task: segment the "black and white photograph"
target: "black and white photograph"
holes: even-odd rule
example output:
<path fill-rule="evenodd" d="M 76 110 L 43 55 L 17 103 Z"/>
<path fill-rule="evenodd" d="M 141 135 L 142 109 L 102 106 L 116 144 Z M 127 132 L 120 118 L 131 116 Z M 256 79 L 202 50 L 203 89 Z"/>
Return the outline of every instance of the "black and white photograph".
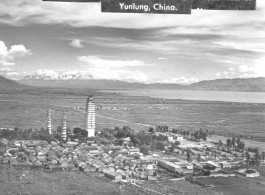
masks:
<path fill-rule="evenodd" d="M 265 195 L 265 0 L 0 0 L 0 195 Z"/>

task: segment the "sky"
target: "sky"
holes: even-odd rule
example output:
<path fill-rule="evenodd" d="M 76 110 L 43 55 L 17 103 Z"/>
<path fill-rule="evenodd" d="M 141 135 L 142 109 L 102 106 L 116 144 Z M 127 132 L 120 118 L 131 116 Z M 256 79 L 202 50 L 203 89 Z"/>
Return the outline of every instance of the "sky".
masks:
<path fill-rule="evenodd" d="M 29 78 L 44 79 L 101 79 L 122 80 L 132 82 L 155 83 L 167 83 L 188 84 L 204 80 L 209 80 L 225 78 L 242 78 L 265 77 L 265 0 L 257 0 L 257 9 L 253 11 L 238 11 L 192 10 L 192 15 L 157 14 L 101 13 L 100 3 L 47 2 L 39 0 L 0 0 L 0 75 L 13 79 Z"/>

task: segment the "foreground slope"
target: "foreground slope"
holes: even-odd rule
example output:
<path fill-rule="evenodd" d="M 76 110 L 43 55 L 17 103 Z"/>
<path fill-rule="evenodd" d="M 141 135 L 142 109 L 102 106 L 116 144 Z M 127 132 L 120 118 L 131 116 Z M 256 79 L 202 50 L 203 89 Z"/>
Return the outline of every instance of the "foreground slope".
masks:
<path fill-rule="evenodd" d="M 2 195 L 13 194 L 28 195 L 32 194 L 37 195 L 87 195 L 137 195 L 141 194 L 148 195 L 153 195 L 157 194 L 150 191 L 146 191 L 140 188 L 129 185 L 119 185 L 114 183 L 109 179 L 96 173 L 91 173 L 89 174 L 77 171 L 62 171 L 46 172 L 18 166 L 18 167 L 13 166 L 13 170 L 7 167 L 9 166 L 0 164 L 0 194 Z M 159 184 L 146 181 L 147 183 L 142 186 L 148 185 L 148 189 L 153 189 L 158 185 L 162 188 L 158 189 L 154 189 L 164 194 L 174 194 L 177 192 L 188 195 L 220 195 L 223 193 L 219 193 L 211 189 L 207 189 L 195 184 L 191 184 L 189 181 L 170 182 Z"/>

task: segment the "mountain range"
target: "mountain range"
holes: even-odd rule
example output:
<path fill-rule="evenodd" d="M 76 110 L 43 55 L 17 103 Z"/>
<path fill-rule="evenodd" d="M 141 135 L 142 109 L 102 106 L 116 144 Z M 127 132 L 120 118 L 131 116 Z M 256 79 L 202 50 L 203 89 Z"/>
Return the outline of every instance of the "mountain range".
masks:
<path fill-rule="evenodd" d="M 195 83 L 189 85 L 171 84 L 156 83 L 148 84 L 141 83 L 135 82 L 130 82 L 115 80 L 101 80 L 91 79 L 83 80 L 79 79 L 69 80 L 56 80 L 34 79 L 23 79 L 16 81 L 8 79 L 4 77 L 0 76 L 0 88 L 20 88 L 24 86 L 47 87 L 58 88 L 76 88 L 99 89 L 101 90 L 106 89 L 159 89 L 182 90 L 191 90 L 214 91 L 234 91 L 257 92 L 265 92 L 265 77 L 253 78 L 244 78 L 226 79 L 206 80 Z"/>

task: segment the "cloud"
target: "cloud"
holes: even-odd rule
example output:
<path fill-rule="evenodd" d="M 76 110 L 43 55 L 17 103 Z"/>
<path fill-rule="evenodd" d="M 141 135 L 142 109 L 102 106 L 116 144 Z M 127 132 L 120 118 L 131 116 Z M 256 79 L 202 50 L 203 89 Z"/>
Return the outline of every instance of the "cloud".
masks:
<path fill-rule="evenodd" d="M 136 39 L 127 38 L 121 37 L 96 37 L 84 39 L 83 41 L 97 46 L 119 49 L 121 49 L 140 51 L 138 50 L 157 53 L 157 55 L 161 55 L 162 54 L 166 56 L 171 55 L 179 54 L 183 54 L 183 53 L 187 54 L 192 55 L 192 53 L 190 54 L 190 50 L 193 50 L 193 48 L 199 48 L 199 46 L 196 46 L 196 42 L 193 42 L 185 39 L 179 40 L 180 39 L 177 40 L 173 37 L 169 37 L 165 39 L 164 37 L 158 37 L 154 34 L 150 33 L 148 38 L 144 37 L 145 38 L 140 40 Z M 162 59 L 161 57 L 160 60 Z"/>
<path fill-rule="evenodd" d="M 168 79 L 162 81 L 162 83 L 166 83 L 177 84 L 188 84 L 195 83 L 199 81 L 198 78 L 187 78 L 184 76 L 177 78 L 172 78 L 168 80 Z"/>
<path fill-rule="evenodd" d="M 0 60 L 0 65 L 5 66 L 13 66 L 16 64 L 13 62 L 8 62 L 5 60 Z"/>
<path fill-rule="evenodd" d="M 79 56 L 78 59 L 80 62 L 84 62 L 87 66 L 92 67 L 110 68 L 119 68 L 128 67 L 145 66 L 152 66 L 149 64 L 147 64 L 142 61 L 136 60 L 125 61 L 117 60 L 109 60 L 101 58 L 97 56 Z"/>
<path fill-rule="evenodd" d="M 80 71 L 76 70 L 64 71 L 44 69 L 40 69 L 38 70 L 33 73 L 24 73 L 24 78 L 29 79 L 35 79 L 56 80 L 62 80 L 81 79 L 98 79 L 117 80 L 121 80 L 131 82 L 146 82 L 148 78 L 147 75 L 146 75 L 141 72 L 137 70 L 133 71 L 120 70 L 116 70 L 100 68 L 91 68 L 90 70 Z"/>
<path fill-rule="evenodd" d="M 75 39 L 71 41 L 70 44 L 72 46 L 77 48 L 81 48 L 85 47 L 82 45 L 80 40 L 79 39 Z"/>
<path fill-rule="evenodd" d="M 0 66 L 0 71 L 4 72 L 8 72 L 12 70 L 11 69 L 6 67 L 2 67 L 2 69 Z"/>
<path fill-rule="evenodd" d="M 11 72 L 6 72 L 6 74 L 4 75 L 9 76 L 18 76 L 20 74 L 18 72 L 14 71 L 9 71 Z"/>
<path fill-rule="evenodd" d="M 233 64 L 237 65 L 241 65 L 246 62 L 250 62 L 260 56 L 265 52 L 265 45 L 262 43 L 265 42 L 265 36 L 256 34 L 262 30 L 249 31 L 244 26 L 242 30 L 238 27 L 228 26 L 219 27 L 219 31 L 215 29 L 198 27 L 184 27 L 185 31 L 181 28 L 169 28 L 146 30 L 144 32 L 149 35 L 143 39 L 132 37 L 134 38 L 116 37 L 103 37 L 84 38 L 84 42 L 98 46 L 119 49 L 125 49 L 129 51 L 133 50 L 137 51 L 142 50 L 142 51 L 155 53 L 155 55 L 165 55 L 157 59 L 162 60 L 171 57 L 181 56 L 191 58 L 198 57 L 203 60 L 211 61 L 216 64 L 229 65 Z M 241 37 L 239 33 L 235 35 L 234 31 L 247 32 L 249 38 Z M 252 29 L 251 25 L 248 29 Z M 245 44 L 249 46 L 241 46 Z M 184 32 L 190 32 L 187 34 Z M 265 27 L 263 27 L 265 32 Z M 139 30 L 140 33 L 143 32 Z M 204 32 L 207 34 L 202 34 Z"/>
<path fill-rule="evenodd" d="M 71 70 L 67 71 L 63 71 L 44 69 L 40 69 L 33 73 L 24 73 L 24 78 L 39 79 L 55 80 L 60 79 L 64 80 L 79 79 L 91 79 L 92 77 L 87 71 Z"/>
<path fill-rule="evenodd" d="M 0 75 L 3 76 L 12 76 L 19 75 L 19 73 L 15 71 L 12 71 L 12 69 L 5 67 L 0 67 Z"/>
<path fill-rule="evenodd" d="M 257 21 L 264 21 L 264 14 L 265 4 L 263 0 L 257 0 L 257 10 L 253 11 L 227 11 L 224 15 L 222 10 L 222 12 L 214 10 L 192 10 L 192 14 L 188 16 L 186 15 L 178 15 L 177 20 L 175 14 L 163 14 L 165 15 L 157 14 L 122 14 L 122 18 L 120 13 L 117 14 L 113 13 L 101 13 L 100 3 L 83 3 L 49 2 L 44 2 L 40 0 L 19 0 L 21 1 L 13 0 L 6 1 L 0 1 L 0 11 L 1 15 L 0 22 L 13 25 L 26 25 L 30 23 L 53 24 L 65 24 L 78 27 L 97 26 L 117 27 L 126 28 L 154 28 L 174 26 L 219 26 L 225 24 L 234 24 Z M 201 18 L 198 21 L 197 18 Z"/>
<path fill-rule="evenodd" d="M 244 78 L 255 77 L 265 77 L 265 56 L 263 57 L 258 59 L 254 65 L 243 65 L 239 66 L 237 70 L 238 70 L 239 73 L 243 73 L 243 74 L 239 76 Z"/>
<path fill-rule="evenodd" d="M 231 72 L 236 70 L 236 67 L 231 67 L 230 66 L 229 71 L 231 71 Z"/>
<path fill-rule="evenodd" d="M 148 78 L 148 76 L 140 71 L 138 70 L 131 71 L 127 70 L 115 69 L 116 70 L 105 68 L 90 68 L 89 71 L 93 76 L 94 79 L 101 79 L 114 80 L 118 80 L 132 82 L 147 82 Z"/>
<path fill-rule="evenodd" d="M 86 30 L 88 27 L 97 26 L 109 27 L 117 30 L 117 35 L 121 35 L 122 29 L 131 29 L 138 32 L 133 36 L 129 33 L 123 36 L 116 37 L 110 32 L 110 37 L 98 38 L 93 37 L 86 40 L 80 37 L 74 37 L 79 39 L 71 40 L 70 45 L 79 47 L 83 44 L 89 42 L 97 46 L 112 48 L 142 51 L 156 54 L 153 56 L 174 57 L 182 56 L 191 59 L 199 58 L 205 61 L 205 65 L 210 62 L 215 66 L 219 65 L 223 67 L 211 73 L 213 75 L 218 71 L 222 77 L 226 68 L 229 76 L 233 72 L 227 68 L 231 66 L 236 67 L 233 71 L 238 75 L 258 75 L 256 71 L 249 69 L 253 68 L 256 69 L 255 60 L 264 54 L 265 50 L 264 42 L 265 38 L 264 32 L 265 28 L 265 0 L 257 0 L 257 10 L 253 11 L 228 11 L 206 10 L 192 10 L 192 15 L 178 15 L 176 20 L 176 15 L 158 14 L 134 14 L 100 13 L 100 3 L 80 3 L 44 2 L 40 0 L 10 0 L 8 1 L 0 1 L 0 23 L 16 26 L 26 26 L 34 24 L 62 24 L 66 26 L 80 27 Z M 78 60 L 86 65 L 88 71 L 94 71 L 94 73 L 104 73 L 106 77 L 110 74 L 115 75 L 115 71 L 119 73 L 112 78 L 129 78 L 138 73 L 127 70 L 131 67 L 146 66 L 145 62 L 131 60 L 125 61 L 104 59 L 93 56 L 81 56 Z M 0 63 L 3 66 L 11 66 L 15 64 L 10 58 L 0 58 Z M 242 73 L 243 67 L 237 68 L 246 64 L 249 70 Z M 198 66 L 204 63 L 198 61 Z M 145 80 L 145 75 L 143 75 L 141 80 Z M 128 73 L 122 72 L 121 68 Z M 142 72 L 138 71 L 140 77 Z M 109 68 L 104 67 L 107 64 Z M 20 52 L 24 49 L 20 48 Z"/>
<path fill-rule="evenodd" d="M 25 45 L 13 45 L 8 51 L 8 49 L 3 41 L 0 41 L 0 65 L 5 66 L 11 66 L 15 65 L 15 63 L 9 61 L 15 60 L 13 59 L 21 57 L 32 54 L 31 53 L 31 51 L 26 49 L 24 46 Z"/>
<path fill-rule="evenodd" d="M 8 67 L 13 66 L 15 65 L 15 63 L 11 61 L 17 58 L 32 54 L 31 53 L 29 49 L 28 51 L 23 45 L 14 45 L 9 49 L 8 49 L 3 41 L 0 41 L 0 75 L 5 76 L 16 76 L 20 74 Z"/>
<path fill-rule="evenodd" d="M 114 60 L 104 59 L 100 57 L 96 56 L 79 56 L 78 59 L 79 61 L 84 63 L 84 65 L 89 72 L 93 75 L 93 78 L 98 79 L 119 80 L 127 81 L 132 82 L 145 82 L 148 80 L 148 76 L 140 71 L 138 70 L 126 70 L 126 68 L 131 68 L 147 66 L 152 66 L 152 64 L 146 64 L 145 62 L 138 60 Z"/>
<path fill-rule="evenodd" d="M 255 70 L 255 68 L 253 67 L 251 67 L 247 65 L 242 65 L 238 67 L 238 71 L 242 73 L 247 73 L 256 71 Z"/>
<path fill-rule="evenodd" d="M 218 73 L 217 77 L 218 76 L 222 75 L 226 77 L 228 76 L 233 77 L 247 78 L 260 77 L 265 77 L 265 65 L 264 67 L 265 61 L 265 56 L 264 56 L 254 60 L 249 64 L 245 64 L 231 67 L 229 67 L 227 71 L 225 71 L 222 73 Z"/>

